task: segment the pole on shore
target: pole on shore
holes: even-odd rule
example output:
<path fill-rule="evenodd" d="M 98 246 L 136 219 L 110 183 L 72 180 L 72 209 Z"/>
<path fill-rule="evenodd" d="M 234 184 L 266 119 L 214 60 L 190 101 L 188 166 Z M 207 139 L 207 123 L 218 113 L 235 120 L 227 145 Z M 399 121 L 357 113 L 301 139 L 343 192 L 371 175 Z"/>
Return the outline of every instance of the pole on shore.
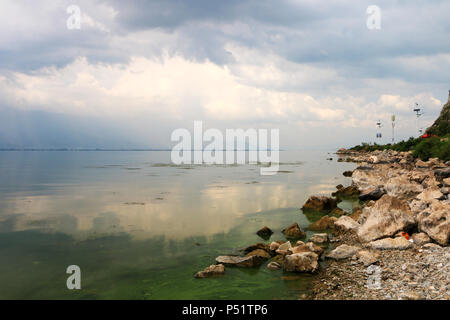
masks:
<path fill-rule="evenodd" d="M 394 136 L 395 120 L 395 115 L 393 115 L 391 116 L 392 124 L 392 144 L 394 144 Z"/>

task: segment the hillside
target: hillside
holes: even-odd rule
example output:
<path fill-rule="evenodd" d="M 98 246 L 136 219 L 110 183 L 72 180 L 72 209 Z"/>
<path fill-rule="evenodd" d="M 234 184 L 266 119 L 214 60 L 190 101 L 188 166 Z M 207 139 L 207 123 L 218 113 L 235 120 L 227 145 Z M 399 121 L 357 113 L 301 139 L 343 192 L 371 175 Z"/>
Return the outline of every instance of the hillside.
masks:
<path fill-rule="evenodd" d="M 426 133 L 430 134 L 434 134 L 439 136 L 443 136 L 449 133 L 450 133 L 450 99 L 443 107 L 443 108 L 439 116 L 435 121 L 426 131 Z"/>

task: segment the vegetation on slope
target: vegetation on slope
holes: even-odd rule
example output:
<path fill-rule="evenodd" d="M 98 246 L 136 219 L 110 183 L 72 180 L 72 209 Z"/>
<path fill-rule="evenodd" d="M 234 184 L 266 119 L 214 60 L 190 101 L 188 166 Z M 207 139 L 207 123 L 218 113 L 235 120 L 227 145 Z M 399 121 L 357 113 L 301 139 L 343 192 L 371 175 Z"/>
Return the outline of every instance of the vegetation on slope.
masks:
<path fill-rule="evenodd" d="M 439 116 L 435 121 L 426 131 L 426 133 L 440 136 L 444 136 L 450 133 L 450 101 L 448 101 L 443 107 Z"/>
<path fill-rule="evenodd" d="M 436 157 L 445 161 L 450 161 L 450 101 L 444 105 L 439 116 L 433 124 L 426 131 L 427 135 L 434 135 L 427 138 L 414 138 L 412 137 L 405 141 L 394 144 L 389 144 L 383 145 L 363 143 L 352 148 L 350 150 L 359 151 L 366 151 L 368 152 L 378 150 L 413 151 L 413 156 L 425 160 Z"/>

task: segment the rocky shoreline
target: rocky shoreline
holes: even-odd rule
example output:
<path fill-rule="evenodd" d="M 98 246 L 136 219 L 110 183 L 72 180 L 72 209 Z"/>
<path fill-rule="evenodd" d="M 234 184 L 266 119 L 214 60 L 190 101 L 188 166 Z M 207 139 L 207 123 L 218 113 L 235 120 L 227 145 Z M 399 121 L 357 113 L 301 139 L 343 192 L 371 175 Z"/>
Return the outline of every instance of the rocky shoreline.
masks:
<path fill-rule="evenodd" d="M 345 215 L 334 222 L 334 248 L 328 255 L 327 266 L 320 271 L 309 299 L 402 299 L 415 300 L 422 299 L 445 300 L 450 299 L 450 214 L 449 188 L 450 184 L 450 165 L 436 159 L 425 161 L 414 159 L 409 152 L 381 151 L 366 153 L 356 153 L 340 149 L 340 161 L 358 162 L 359 166 L 352 173 L 352 186 L 358 190 L 360 200 L 364 201 L 362 210 L 356 215 L 351 216 L 353 223 Z M 332 254 L 338 258 L 329 259 Z"/>
<path fill-rule="evenodd" d="M 307 228 L 315 233 L 305 243 L 306 233 L 295 222 L 282 231 L 286 239 L 267 243 L 257 243 L 243 249 L 241 255 L 218 256 L 214 264 L 197 273 L 196 278 L 223 276 L 227 267 L 251 268 L 264 266 L 270 270 L 281 270 L 288 272 L 318 274 L 310 295 L 298 298 L 305 299 L 450 299 L 450 202 L 449 198 L 450 180 L 450 162 L 445 163 L 436 158 L 425 161 L 414 159 L 410 152 L 398 152 L 390 150 L 367 152 L 352 152 L 340 148 L 338 161 L 354 162 L 359 164 L 355 170 L 343 172 L 344 176 L 351 177 L 352 183 L 348 186 L 337 185 L 332 197 L 311 195 L 302 208 L 304 214 L 312 213 L 320 217 Z M 351 212 L 346 212 L 337 206 L 340 201 L 351 198 L 360 204 Z M 274 232 L 265 226 L 256 232 L 266 242 Z"/>

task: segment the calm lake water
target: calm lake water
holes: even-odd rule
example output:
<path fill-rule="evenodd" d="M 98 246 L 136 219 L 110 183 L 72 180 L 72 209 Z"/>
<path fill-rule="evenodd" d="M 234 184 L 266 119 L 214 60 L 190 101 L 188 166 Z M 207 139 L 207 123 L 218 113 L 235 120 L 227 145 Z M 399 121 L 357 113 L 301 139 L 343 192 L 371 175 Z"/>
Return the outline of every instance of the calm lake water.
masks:
<path fill-rule="evenodd" d="M 299 209 L 311 194 L 331 194 L 337 184 L 349 185 L 351 179 L 343 177 L 342 171 L 354 169 L 354 164 L 336 162 L 336 155 L 325 152 L 280 152 L 281 172 L 272 176 L 261 176 L 258 165 L 220 166 L 175 166 L 170 164 L 170 152 L 159 151 L 121 152 L 0 151 L 0 299 L 295 299 L 310 289 L 313 275 L 299 275 L 267 270 L 264 265 L 257 269 L 227 269 L 224 278 L 196 279 L 192 275 L 212 263 L 217 255 L 238 253 L 238 249 L 257 242 L 265 242 L 254 233 L 266 224 L 276 232 L 268 242 L 284 238 L 280 230 L 295 221 L 304 229 L 316 218 L 305 216 Z M 78 265 L 81 269 L 81 290 L 68 290 L 66 268 L 70 265 Z M 344 202 L 339 206 L 347 210 L 353 204 Z M 325 160 L 331 156 L 333 161 Z"/>

